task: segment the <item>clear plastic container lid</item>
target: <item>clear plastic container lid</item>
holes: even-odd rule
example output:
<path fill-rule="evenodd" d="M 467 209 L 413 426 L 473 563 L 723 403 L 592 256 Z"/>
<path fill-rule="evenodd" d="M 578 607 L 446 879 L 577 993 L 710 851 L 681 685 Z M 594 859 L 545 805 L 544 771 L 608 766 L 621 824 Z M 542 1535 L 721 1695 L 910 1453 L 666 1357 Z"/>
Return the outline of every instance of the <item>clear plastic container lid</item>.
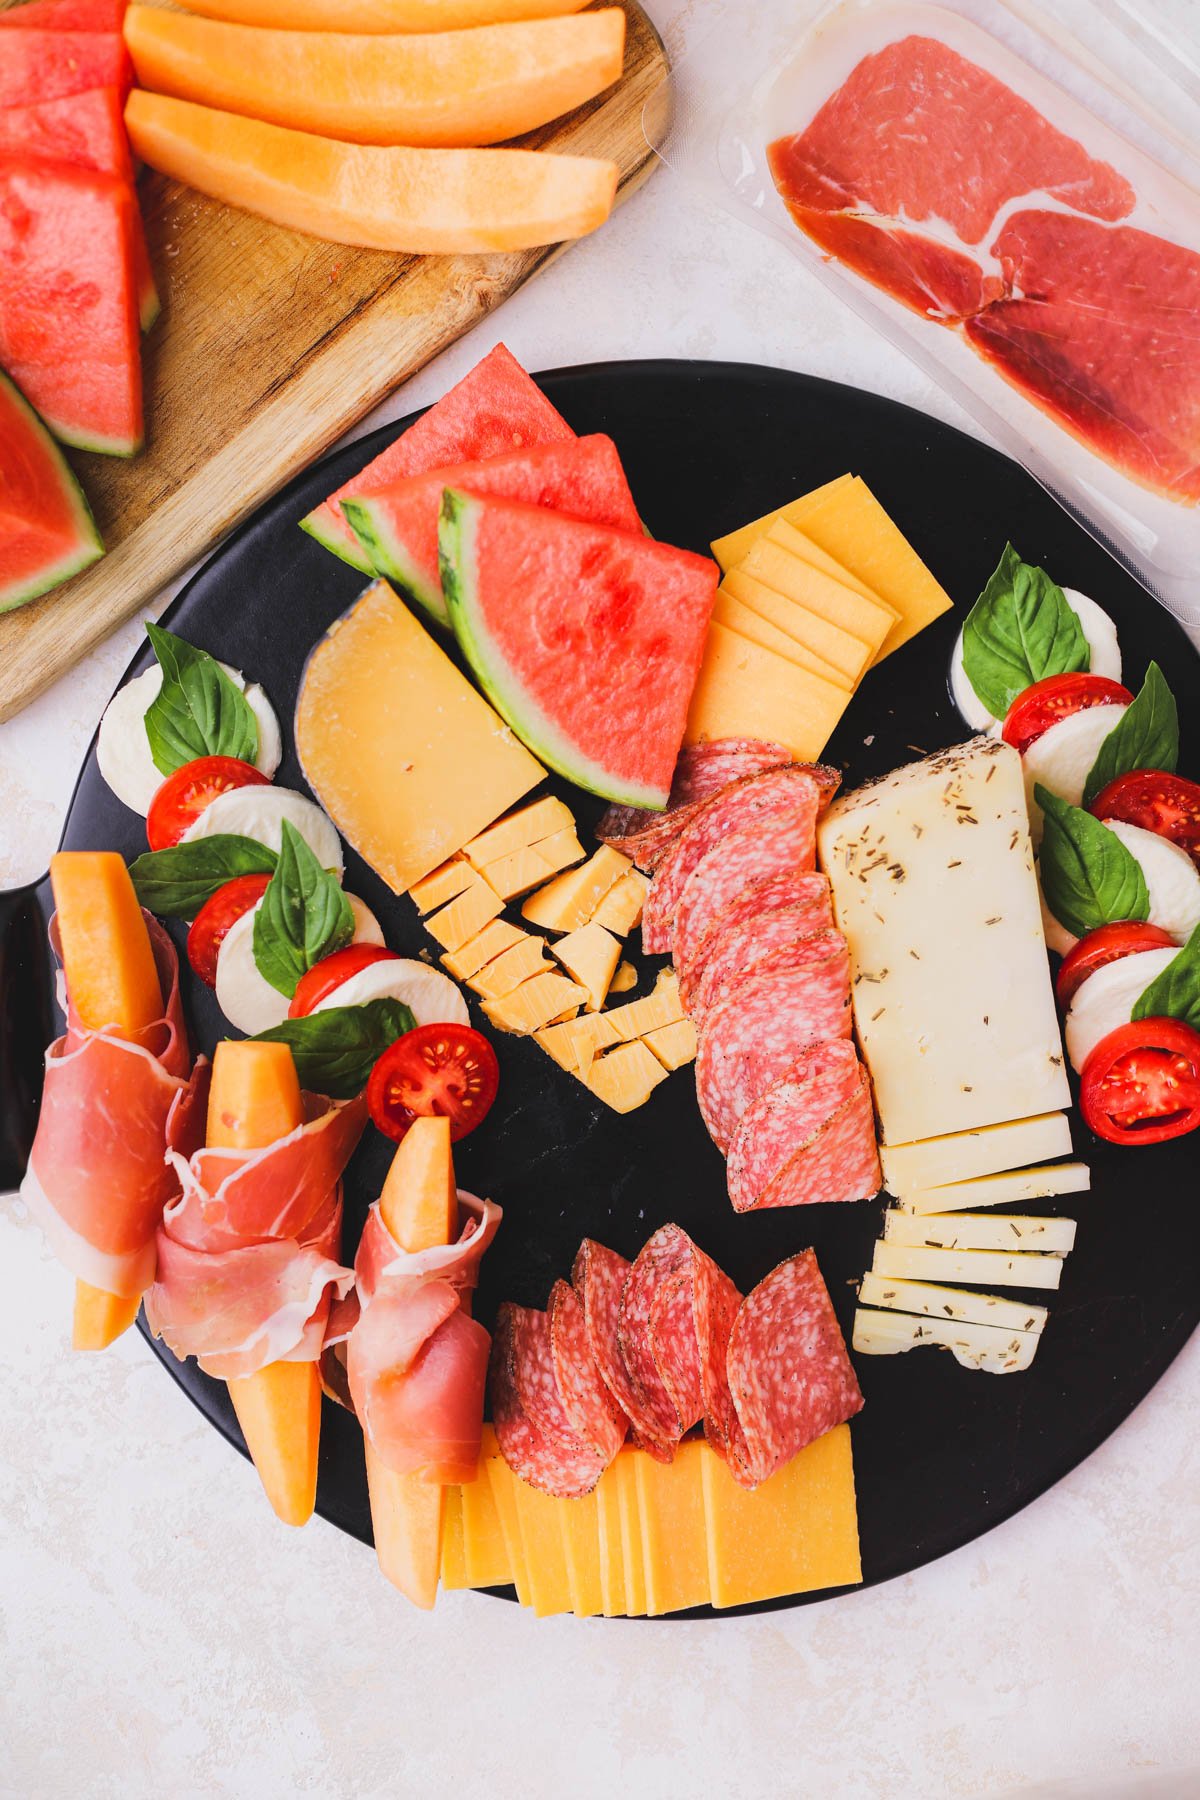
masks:
<path fill-rule="evenodd" d="M 651 102 L 644 120 L 648 139 L 664 161 L 751 223 L 774 236 L 965 407 L 1180 618 L 1200 625 L 1200 160 L 1188 138 L 1190 72 L 1128 0 L 1103 0 L 1109 60 L 1066 37 L 1045 8 L 1035 20 L 1001 0 L 943 0 L 938 4 L 764 0 L 754 9 L 737 9 L 676 65 L 674 95 Z"/>

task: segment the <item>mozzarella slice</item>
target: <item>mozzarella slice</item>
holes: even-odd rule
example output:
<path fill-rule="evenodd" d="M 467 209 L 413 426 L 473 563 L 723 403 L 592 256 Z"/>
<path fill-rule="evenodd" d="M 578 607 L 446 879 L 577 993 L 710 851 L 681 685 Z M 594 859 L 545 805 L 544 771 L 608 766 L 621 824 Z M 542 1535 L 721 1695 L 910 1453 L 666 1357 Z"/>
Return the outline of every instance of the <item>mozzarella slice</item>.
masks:
<path fill-rule="evenodd" d="M 1040 785 L 1073 805 L 1081 805 L 1086 780 L 1095 762 L 1101 745 L 1127 709 L 1123 702 L 1089 708 L 1070 715 L 1051 726 L 1022 753 L 1022 765 L 1032 834 L 1035 845 L 1040 841 L 1043 828 L 1042 813 L 1034 798 L 1034 787 Z"/>
<path fill-rule="evenodd" d="M 1120 821 L 1111 821 L 1107 826 L 1127 847 L 1141 866 L 1149 894 L 1149 922 L 1166 931 L 1181 944 L 1187 940 L 1200 922 L 1200 875 L 1188 854 L 1169 840 L 1143 828 Z"/>
<path fill-rule="evenodd" d="M 1051 912 L 1041 891 L 1039 870 L 1039 888 L 1042 922 L 1047 949 L 1062 957 L 1066 956 L 1079 940 L 1064 927 L 1059 922 Z"/>
<path fill-rule="evenodd" d="M 279 1024 L 288 1016 L 289 999 L 269 984 L 260 973 L 254 957 L 253 944 L 254 920 L 262 901 L 236 921 L 225 936 L 218 954 L 215 989 L 217 1001 L 225 1016 L 236 1029 L 250 1036 Z"/>
<path fill-rule="evenodd" d="M 277 852 L 281 849 L 283 821 L 290 822 L 316 856 L 322 867 L 342 878 L 343 858 L 339 835 L 329 818 L 315 803 L 293 790 L 269 786 L 248 786 L 220 794 L 203 810 L 184 835 L 184 842 L 224 833 L 248 837 Z"/>
<path fill-rule="evenodd" d="M 1174 959 L 1177 953 L 1174 949 L 1162 948 L 1134 953 L 1098 969 L 1083 982 L 1073 997 L 1065 1022 L 1065 1039 L 1068 1056 L 1077 1073 L 1081 1073 L 1089 1055 L 1109 1033 L 1130 1021 L 1135 1004 L 1148 987 Z"/>
<path fill-rule="evenodd" d="M 1079 620 L 1089 647 L 1089 672 L 1115 680 L 1121 679 L 1122 660 L 1116 628 L 1111 618 L 1097 603 L 1078 590 L 1063 588 L 1064 595 Z M 965 721 L 975 731 L 997 731 L 1001 722 L 996 720 L 976 694 L 966 674 L 963 663 L 962 634 L 960 630 L 952 657 L 950 673 L 950 686 L 953 699 Z"/>
<path fill-rule="evenodd" d="M 163 674 L 157 663 L 114 694 L 100 722 L 96 754 L 101 774 L 120 801 L 134 811 L 146 816 L 155 793 L 165 778 L 154 763 L 144 722 L 146 713 L 161 689 Z M 240 672 L 222 663 L 222 669 L 246 695 L 258 725 L 259 741 L 256 768 L 271 778 L 281 762 L 282 744 L 278 718 L 260 685 L 246 683 Z"/>
<path fill-rule="evenodd" d="M 313 1011 L 364 1004 L 379 999 L 394 999 L 410 1007 L 417 1025 L 436 1023 L 469 1024 L 469 1013 L 464 999 L 454 981 L 421 961 L 397 958 L 378 961 L 360 970 L 338 986 L 315 1007 Z"/>
<path fill-rule="evenodd" d="M 346 897 L 350 905 L 354 920 L 354 930 L 351 942 L 357 944 L 366 944 L 383 947 L 386 942 L 383 931 L 376 917 L 359 897 L 348 893 Z"/>

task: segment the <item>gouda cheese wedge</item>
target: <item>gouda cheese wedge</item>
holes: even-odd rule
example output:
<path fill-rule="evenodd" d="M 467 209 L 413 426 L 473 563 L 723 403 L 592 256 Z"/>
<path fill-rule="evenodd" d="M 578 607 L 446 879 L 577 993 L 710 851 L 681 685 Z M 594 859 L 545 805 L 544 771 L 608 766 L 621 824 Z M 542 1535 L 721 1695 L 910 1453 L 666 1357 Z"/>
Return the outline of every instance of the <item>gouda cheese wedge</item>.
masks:
<path fill-rule="evenodd" d="M 639 1041 L 619 1045 L 593 1062 L 586 1073 L 586 1082 L 591 1091 L 615 1112 L 622 1114 L 630 1112 L 645 1103 L 658 1085 L 666 1078 L 666 1071 L 661 1062 Z"/>
<path fill-rule="evenodd" d="M 861 1582 L 861 1574 L 850 1428 L 844 1423 L 810 1444 L 765 1483 L 750 1493 L 738 1486 L 719 1457 L 705 1444 L 701 1445 L 711 1601 L 718 1608 Z"/>
<path fill-rule="evenodd" d="M 545 953 L 542 939 L 526 934 L 515 944 L 468 979 L 466 985 L 483 998 L 494 1000 L 504 998 L 530 977 L 551 966 Z"/>
<path fill-rule="evenodd" d="M 634 867 L 630 859 L 604 845 L 582 866 L 557 877 L 527 899 L 522 908 L 522 914 L 528 921 L 545 929 L 567 933 L 588 922 L 605 896 Z"/>
<path fill-rule="evenodd" d="M 586 1007 L 589 1012 L 597 1012 L 602 1007 L 621 956 L 620 941 L 595 922 L 588 922 L 553 945 L 553 954 L 571 977 L 587 991 Z"/>
<path fill-rule="evenodd" d="M 848 692 L 731 633 L 717 622 L 711 623 L 701 669 L 693 695 L 685 733 L 685 743 L 692 744 L 733 736 L 746 736 L 783 742 L 799 761 L 818 761 L 849 700 Z"/>
<path fill-rule="evenodd" d="M 673 1071 L 695 1060 L 698 1047 L 698 1039 L 695 1024 L 689 1019 L 683 1019 L 643 1034 L 642 1040 L 667 1070 Z"/>
<path fill-rule="evenodd" d="M 649 888 L 649 878 L 634 867 L 619 879 L 603 898 L 591 917 L 592 921 L 602 926 L 619 937 L 624 937 L 640 923 L 645 898 Z"/>
<path fill-rule="evenodd" d="M 672 1464 L 663 1465 L 641 1451 L 634 1462 L 644 1560 L 647 1612 L 655 1616 L 709 1603 L 711 1594 L 707 1546 L 706 1512 L 701 1463 L 708 1446 L 702 1439 L 681 1442 Z"/>
<path fill-rule="evenodd" d="M 771 584 L 750 570 L 749 564 L 757 552 L 725 578 L 725 587 L 751 609 L 767 619 L 781 631 L 816 653 L 836 672 L 831 679 L 851 691 L 870 662 L 874 647 L 836 622 L 800 602 L 791 591 L 784 591 L 780 585 L 786 577 L 779 572 Z M 817 581 L 828 580 L 795 559 L 789 560 Z M 765 539 L 758 549 L 770 549 L 769 541 Z M 848 590 L 843 590 L 852 601 L 858 599 Z"/>
<path fill-rule="evenodd" d="M 496 917 L 457 951 L 443 955 L 440 960 L 449 972 L 458 980 L 465 981 L 503 953 L 520 942 L 528 935 L 515 925 Z"/>
<path fill-rule="evenodd" d="M 457 897 L 474 885 L 476 877 L 471 865 L 462 858 L 456 857 L 443 864 L 410 888 L 410 896 L 422 914 L 431 912 Z"/>
<path fill-rule="evenodd" d="M 572 825 L 536 844 L 513 851 L 484 866 L 482 872 L 484 878 L 506 901 L 527 892 L 584 857 L 585 852 Z"/>
<path fill-rule="evenodd" d="M 573 829 L 575 822 L 569 807 L 562 801 L 552 796 L 545 796 L 501 820 L 463 846 L 463 855 L 481 872 L 489 863 L 535 844 L 565 829 Z"/>
<path fill-rule="evenodd" d="M 581 1006 L 586 998 L 586 991 L 564 976 L 553 971 L 534 976 L 501 1000 L 483 1001 L 483 1010 L 488 1018 L 498 1029 L 521 1035 L 528 1035 L 538 1031 L 570 1008 Z"/>
<path fill-rule="evenodd" d="M 790 617 L 787 625 L 781 624 L 768 607 L 761 612 L 754 610 L 745 597 L 748 584 L 747 579 L 734 570 L 716 594 L 711 617 L 731 631 L 837 685 L 848 688 L 851 684 L 839 669 L 809 648 L 790 632 L 796 629 L 796 620 Z M 793 610 L 777 593 L 770 597 L 785 617 Z"/>
<path fill-rule="evenodd" d="M 855 478 L 847 472 L 817 490 L 763 516 L 712 542 L 710 546 L 713 555 L 723 572 L 727 572 L 743 560 L 755 543 L 767 533 L 776 520 L 783 518 L 797 525 L 802 525 L 802 514 L 807 506 L 844 487 Z"/>
<path fill-rule="evenodd" d="M 503 901 L 481 877 L 475 875 L 471 886 L 448 904 L 425 920 L 425 927 L 445 951 L 458 951 L 503 911 Z"/>

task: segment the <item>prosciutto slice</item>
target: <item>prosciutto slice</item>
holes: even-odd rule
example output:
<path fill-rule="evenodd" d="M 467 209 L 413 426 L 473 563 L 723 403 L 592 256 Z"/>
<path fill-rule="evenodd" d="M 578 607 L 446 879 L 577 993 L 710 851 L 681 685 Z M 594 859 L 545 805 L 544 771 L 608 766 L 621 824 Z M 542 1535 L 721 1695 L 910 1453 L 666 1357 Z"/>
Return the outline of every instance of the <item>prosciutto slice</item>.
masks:
<path fill-rule="evenodd" d="M 363 1130 L 367 1115 L 365 1097 L 338 1104 L 321 1096 L 305 1095 L 305 1122 L 273 1145 L 251 1152 L 222 1148 L 202 1148 L 188 1157 L 170 1152 L 178 1197 L 167 1206 L 157 1238 L 158 1273 L 144 1303 L 150 1327 L 181 1359 L 192 1354 L 208 1374 L 227 1380 L 254 1374 L 273 1361 L 318 1361 L 325 1345 L 333 1302 L 348 1296 L 355 1274 L 340 1262 L 342 1210 L 341 1176 Z"/>
<path fill-rule="evenodd" d="M 379 1462 L 395 1472 L 447 1485 L 474 1479 L 480 1450 L 484 1398 L 491 1341 L 488 1331 L 470 1316 L 468 1298 L 477 1282 L 480 1263 L 499 1226 L 503 1212 L 496 1204 L 459 1190 L 460 1233 L 456 1243 L 407 1253 L 390 1234 L 377 1203 L 369 1214 L 354 1265 L 360 1313 L 348 1336 L 346 1358 L 349 1392 L 362 1427 Z"/>
<path fill-rule="evenodd" d="M 40 1223 L 55 1254 L 77 1279 L 110 1293 L 130 1298 L 142 1294 L 155 1278 L 156 1233 L 165 1207 L 179 1194 L 179 1178 L 167 1152 L 188 1156 L 204 1136 L 209 1066 L 202 1058 L 193 1069 L 180 996 L 177 952 L 163 927 L 147 913 L 146 918 L 165 1002 L 162 1018 L 127 1038 L 110 1026 L 94 1032 L 81 1026 L 60 973 L 60 1002 L 67 1017 L 66 1031 L 46 1051 L 44 1091 L 38 1125 L 21 1191 L 33 1217 Z M 49 941 L 62 961 L 56 922 L 51 920 Z"/>

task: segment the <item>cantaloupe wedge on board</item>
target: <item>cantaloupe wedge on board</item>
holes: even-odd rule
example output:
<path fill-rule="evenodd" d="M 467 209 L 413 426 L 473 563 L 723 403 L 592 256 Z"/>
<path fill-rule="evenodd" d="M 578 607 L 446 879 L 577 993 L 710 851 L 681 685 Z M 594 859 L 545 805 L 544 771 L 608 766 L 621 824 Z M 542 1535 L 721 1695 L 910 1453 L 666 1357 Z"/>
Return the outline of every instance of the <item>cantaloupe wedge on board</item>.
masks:
<path fill-rule="evenodd" d="M 146 1028 L 163 1015 L 163 996 L 145 919 L 123 859 L 115 852 L 60 852 L 51 859 L 50 872 L 64 973 L 73 1008 L 83 1028 L 95 1030 L 111 1025 L 125 1036 Z M 76 1280 L 72 1346 L 83 1351 L 105 1349 L 135 1320 L 140 1298 L 116 1296 Z"/>
<path fill-rule="evenodd" d="M 408 254 L 477 254 L 525 249 L 583 236 L 607 221 L 615 199 L 619 170 L 613 162 L 510 149 L 438 150 L 363 147 L 263 123 L 194 104 L 135 90 L 125 113 L 134 152 L 150 166 L 210 196 L 294 230 L 335 242 Z"/>
<path fill-rule="evenodd" d="M 126 14 L 125 35 L 140 87 L 291 128 L 363 144 L 450 147 L 491 145 L 540 127 L 594 97 L 617 80 L 622 72 L 626 16 L 614 7 L 568 16 L 425 34 L 373 35 L 262 29 L 225 23 L 134 5 Z"/>
<path fill-rule="evenodd" d="M 256 1374 L 229 1380 L 228 1390 L 249 1451 L 274 1512 L 286 1524 L 302 1527 L 311 1516 L 315 1506 L 322 1392 L 315 1362 L 281 1362 L 269 1364 Z M 303 1121 L 303 1107 L 295 1064 L 287 1045 L 249 1041 L 223 1041 L 215 1051 L 209 1100 L 207 1145 L 249 1151 L 266 1147 L 294 1130 Z"/>
<path fill-rule="evenodd" d="M 367 1440 L 365 1448 L 373 1531 L 380 1568 L 387 1578 L 415 1604 L 427 1610 L 435 1604 L 441 1563 L 445 1489 L 414 1474 L 392 1472 L 378 1460 Z M 384 1224 L 405 1250 L 416 1252 L 450 1242 L 457 1234 L 457 1200 L 452 1158 L 449 1120 L 443 1117 L 418 1118 L 403 1138 L 391 1165 L 379 1201 Z"/>
<path fill-rule="evenodd" d="M 471 28 L 498 23 L 560 16 L 580 11 L 590 0 L 181 0 L 187 11 L 213 19 L 270 28 L 366 34 L 385 33 L 419 33 Z"/>

